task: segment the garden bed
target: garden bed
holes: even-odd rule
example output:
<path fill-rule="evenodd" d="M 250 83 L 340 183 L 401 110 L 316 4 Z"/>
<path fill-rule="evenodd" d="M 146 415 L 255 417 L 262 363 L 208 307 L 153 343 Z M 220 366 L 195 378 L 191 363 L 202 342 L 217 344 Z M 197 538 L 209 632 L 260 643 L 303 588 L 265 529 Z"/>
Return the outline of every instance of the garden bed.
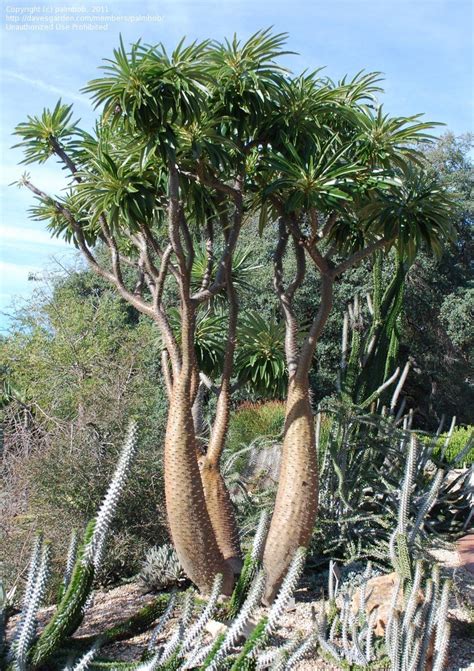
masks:
<path fill-rule="evenodd" d="M 441 566 L 441 575 L 453 581 L 449 607 L 449 618 L 451 625 L 451 638 L 447 671 L 458 671 L 474 667 L 474 574 L 462 565 L 455 545 L 446 548 L 433 550 L 430 554 Z M 87 637 L 98 634 L 105 629 L 122 621 L 153 600 L 154 594 L 144 594 L 142 588 L 134 582 L 105 591 L 95 591 L 93 602 L 87 612 L 83 623 L 75 637 Z M 290 609 L 281 617 L 273 639 L 276 645 L 284 644 L 299 633 L 304 636 L 314 630 L 313 614 L 318 615 L 322 610 L 321 588 L 315 585 L 316 581 L 305 576 L 295 594 L 295 600 Z M 127 640 L 114 643 L 103 649 L 104 656 L 120 661 L 136 661 L 146 649 L 151 631 L 147 631 Z M 340 668 L 329 663 L 316 654 L 314 658 L 303 661 L 296 667 L 297 671 L 319 670 L 323 671 Z M 158 644 L 164 643 L 177 621 L 177 617 L 171 618 L 158 640 Z M 51 614 L 53 607 L 41 609 L 39 618 L 40 630 Z M 265 612 L 263 608 L 256 613 L 257 617 Z M 12 618 L 10 626 L 14 626 L 17 618 Z M 210 633 L 206 642 L 210 642 L 212 638 Z"/>

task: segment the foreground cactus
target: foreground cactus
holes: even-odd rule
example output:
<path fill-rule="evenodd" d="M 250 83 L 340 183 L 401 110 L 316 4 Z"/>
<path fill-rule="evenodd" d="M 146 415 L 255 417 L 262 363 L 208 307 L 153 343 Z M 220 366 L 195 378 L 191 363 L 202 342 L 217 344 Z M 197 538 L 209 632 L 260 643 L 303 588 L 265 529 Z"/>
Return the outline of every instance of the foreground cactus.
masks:
<path fill-rule="evenodd" d="M 422 565 L 420 561 L 416 565 L 412 586 L 402 576 L 398 577 L 393 592 L 382 645 L 374 640 L 374 630 L 377 619 L 377 609 L 368 610 L 365 589 L 371 574 L 370 567 L 365 571 L 364 581 L 357 594 L 357 600 L 353 600 L 356 592 L 350 588 L 344 595 L 341 603 L 337 604 L 338 590 L 329 589 L 330 597 L 329 609 L 325 604 L 317 622 L 317 631 L 313 641 L 314 648 L 319 645 L 321 654 L 327 659 L 343 668 L 346 664 L 366 668 L 386 668 L 392 671 L 423 671 L 430 669 L 441 671 L 446 663 L 450 633 L 450 627 L 447 617 L 447 601 L 451 583 L 448 579 L 441 585 L 437 566 L 433 567 L 431 576 L 425 578 Z M 330 573 L 335 569 L 331 565 Z"/>
<path fill-rule="evenodd" d="M 106 541 L 115 512 L 137 448 L 138 429 L 136 422 L 131 422 L 118 464 L 96 518 L 90 522 L 86 529 L 81 547 L 77 550 L 76 541 L 72 540 L 68 556 L 65 577 L 58 604 L 50 621 L 41 634 L 36 638 L 36 618 L 46 587 L 49 572 L 50 554 L 49 545 L 44 543 L 41 534 L 37 537 L 32 552 L 19 624 L 10 648 L 4 657 L 9 663 L 9 668 L 13 671 L 22 671 L 28 668 L 36 669 L 50 661 L 58 650 L 68 644 L 68 640 L 82 622 L 85 606 L 91 594 L 94 578 L 102 560 Z"/>
<path fill-rule="evenodd" d="M 392 671 L 424 671 L 432 667 L 434 671 L 441 671 L 446 658 L 450 632 L 447 620 L 449 581 L 441 583 L 437 566 L 426 579 L 423 566 L 413 555 L 414 541 L 423 524 L 424 518 L 436 496 L 437 478 L 414 521 L 408 515 L 414 473 L 419 463 L 420 455 L 413 435 L 406 461 L 405 476 L 398 498 L 398 523 L 392 537 L 396 539 L 393 560 L 398 572 L 383 641 L 376 639 L 376 612 L 369 610 L 368 594 L 371 569 L 367 569 L 358 590 L 358 604 L 354 611 L 354 585 L 340 596 L 332 565 L 330 569 L 328 610 L 324 607 L 315 629 L 306 636 L 299 635 L 279 647 L 272 638 L 293 594 L 304 568 L 306 551 L 300 547 L 293 556 L 271 608 L 257 618 L 256 623 L 248 634 L 249 625 L 255 618 L 266 588 L 266 576 L 261 566 L 268 520 L 265 512 L 261 517 L 252 547 L 245 560 L 243 570 L 228 604 L 218 604 L 224 576 L 215 575 L 208 602 L 197 601 L 194 590 L 188 590 L 183 597 L 176 594 L 161 595 L 131 617 L 96 636 L 73 638 L 82 620 L 116 506 L 136 448 L 136 426 L 131 425 L 125 447 L 110 486 L 97 516 L 88 526 L 83 543 L 76 553 L 76 542 L 72 539 L 68 556 L 63 595 L 51 620 L 40 635 L 36 637 L 36 618 L 45 590 L 49 567 L 49 548 L 40 534 L 34 545 L 27 579 L 23 609 L 15 636 L 4 659 L 10 671 L 36 671 L 45 668 L 72 671 L 111 669 L 115 671 L 173 671 L 197 669 L 241 671 L 263 669 L 285 671 L 293 668 L 303 659 L 322 655 L 343 668 L 350 664 L 367 669 L 382 665 Z M 112 642 L 126 639 L 143 631 L 150 631 L 147 651 L 135 663 L 116 662 L 103 656 L 101 650 Z M 223 618 L 228 628 L 210 643 L 205 644 L 206 624 L 214 617 Z M 180 608 L 179 620 L 162 645 L 158 640 L 178 604 Z M 408 423 L 404 435 L 409 436 Z"/>

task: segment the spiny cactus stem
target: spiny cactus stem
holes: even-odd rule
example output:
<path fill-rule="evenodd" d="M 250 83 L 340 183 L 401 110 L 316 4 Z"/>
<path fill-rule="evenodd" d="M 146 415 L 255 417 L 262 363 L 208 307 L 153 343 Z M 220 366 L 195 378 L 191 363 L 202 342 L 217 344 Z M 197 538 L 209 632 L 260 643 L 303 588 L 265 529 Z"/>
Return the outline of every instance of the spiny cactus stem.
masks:
<path fill-rule="evenodd" d="M 27 667 L 27 660 L 36 631 L 36 621 L 38 610 L 41 604 L 46 588 L 49 576 L 51 553 L 49 544 L 45 544 L 42 548 L 41 558 L 34 586 L 32 592 L 30 601 L 16 641 L 14 651 L 17 671 L 25 671 Z"/>
<path fill-rule="evenodd" d="M 101 563 L 107 537 L 118 503 L 121 494 L 137 447 L 138 429 L 136 421 L 132 421 L 129 425 L 127 436 L 125 442 L 118 464 L 97 515 L 93 534 L 89 546 L 84 554 L 84 561 L 92 561 L 96 570 L 98 569 Z"/>
<path fill-rule="evenodd" d="M 150 651 L 155 647 L 158 637 L 163 630 L 170 618 L 173 612 L 176 602 L 176 590 L 174 590 L 170 596 L 168 603 L 164 612 L 161 616 L 159 621 L 155 627 L 150 638 L 147 648 Z"/>
<path fill-rule="evenodd" d="M 255 609 L 259 604 L 261 600 L 265 586 L 265 577 L 262 570 L 256 577 L 247 597 L 239 613 L 226 634 L 222 644 L 209 667 L 209 671 L 217 671 L 220 667 L 220 662 L 229 649 L 234 646 L 239 637 L 241 636 L 245 626 Z"/>
<path fill-rule="evenodd" d="M 261 513 L 259 520 L 252 547 L 251 556 L 252 561 L 261 561 L 262 559 L 265 542 L 268 531 L 269 521 L 268 511 L 264 509 Z"/>
<path fill-rule="evenodd" d="M 205 626 L 212 616 L 215 611 L 219 597 L 221 593 L 223 582 L 223 578 L 222 574 L 218 574 L 215 578 L 211 594 L 207 603 L 201 615 L 189 631 L 183 642 L 181 650 L 182 653 L 187 652 L 195 640 L 202 632 Z"/>
<path fill-rule="evenodd" d="M 65 571 L 63 579 L 63 588 L 67 588 L 69 584 L 77 557 L 78 545 L 78 536 L 77 531 L 73 528 L 71 535 L 67 556 Z"/>
<path fill-rule="evenodd" d="M 304 568 L 306 557 L 306 549 L 301 547 L 297 549 L 280 589 L 276 599 L 270 610 L 267 627 L 267 632 L 271 633 L 284 611 L 295 590 Z"/>

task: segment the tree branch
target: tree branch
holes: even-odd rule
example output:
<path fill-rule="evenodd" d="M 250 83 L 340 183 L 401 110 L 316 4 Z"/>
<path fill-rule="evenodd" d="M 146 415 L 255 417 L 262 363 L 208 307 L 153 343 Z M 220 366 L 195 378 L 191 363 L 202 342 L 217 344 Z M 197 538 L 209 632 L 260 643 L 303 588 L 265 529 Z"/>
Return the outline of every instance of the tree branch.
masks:
<path fill-rule="evenodd" d="M 172 375 L 169 366 L 169 355 L 167 350 L 163 348 L 161 355 L 162 370 L 166 388 L 168 400 L 171 400 L 173 386 L 172 379 Z"/>
<path fill-rule="evenodd" d="M 206 268 L 204 272 L 200 289 L 202 291 L 206 290 L 209 287 L 211 279 L 214 260 L 213 252 L 214 238 L 213 223 L 211 219 L 209 219 L 206 224 L 206 241 L 205 245 L 207 258 Z"/>
<path fill-rule="evenodd" d="M 318 311 L 312 323 L 308 334 L 301 348 L 296 374 L 296 377 L 301 381 L 306 381 L 311 365 L 315 349 L 332 308 L 333 296 L 333 284 L 334 280 L 330 273 L 326 273 L 321 276 L 322 283 L 321 292 L 321 299 Z"/>
<path fill-rule="evenodd" d="M 226 239 L 224 249 L 218 264 L 217 269 L 216 276 L 213 283 L 206 289 L 201 289 L 192 296 L 193 302 L 197 304 L 207 301 L 218 293 L 226 284 L 226 268 L 233 254 L 241 228 L 243 215 L 243 202 L 242 193 L 237 190 L 233 190 L 237 194 L 234 199 L 235 206 L 232 226 Z"/>
<path fill-rule="evenodd" d="M 226 288 L 229 306 L 229 314 L 227 340 L 227 344 L 224 357 L 223 368 L 220 387 L 220 391 L 217 403 L 216 411 L 208 447 L 207 454 L 209 462 L 217 465 L 221 457 L 224 446 L 227 433 L 230 415 L 231 380 L 233 369 L 233 362 L 236 343 L 236 337 L 238 313 L 238 301 L 232 277 L 232 256 L 230 256 L 226 268 Z"/>
<path fill-rule="evenodd" d="M 155 319 L 155 313 L 152 306 L 141 298 L 137 296 L 126 288 L 121 277 L 109 271 L 99 264 L 89 247 L 86 241 L 81 227 L 69 209 L 47 194 L 39 189 L 28 180 L 24 180 L 23 183 L 28 189 L 46 203 L 51 203 L 55 208 L 69 223 L 76 239 L 79 247 L 91 268 L 98 274 L 116 287 L 122 297 L 141 312 Z"/>
<path fill-rule="evenodd" d="M 377 250 L 386 246 L 393 241 L 382 238 L 372 243 L 365 248 L 354 253 L 347 259 L 331 270 L 332 277 L 335 278 L 357 263 L 369 256 Z"/>
<path fill-rule="evenodd" d="M 279 300 L 285 323 L 285 356 L 288 368 L 289 375 L 292 376 L 296 370 L 298 357 L 297 337 L 298 331 L 298 324 L 293 307 L 293 297 L 296 290 L 303 281 L 305 272 L 304 251 L 295 240 L 295 251 L 297 266 L 295 277 L 286 291 L 283 284 L 283 259 L 286 251 L 289 234 L 288 233 L 285 217 L 281 216 L 279 219 L 279 239 L 274 254 L 274 288 Z"/>

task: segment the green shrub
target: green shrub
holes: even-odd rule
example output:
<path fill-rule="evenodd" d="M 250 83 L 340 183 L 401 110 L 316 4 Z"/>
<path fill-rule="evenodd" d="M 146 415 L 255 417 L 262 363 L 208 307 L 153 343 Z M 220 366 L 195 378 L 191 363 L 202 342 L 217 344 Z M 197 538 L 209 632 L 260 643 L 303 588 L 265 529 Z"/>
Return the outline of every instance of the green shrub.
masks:
<path fill-rule="evenodd" d="M 55 549 L 52 565 L 53 573 L 46 599 L 54 599 L 61 580 L 61 562 L 67 550 L 71 526 L 81 532 L 93 515 L 103 496 L 117 460 L 120 430 L 118 426 L 113 426 L 106 440 L 99 438 L 87 429 L 76 435 L 72 443 L 67 442 L 59 433 L 33 452 L 28 459 L 17 460 L 15 467 L 16 489 L 7 493 L 10 497 L 16 492 L 26 500 L 19 515 L 5 515 L 0 534 L 4 551 L 0 567 L 2 575 L 11 583 L 24 569 L 24 553 L 34 529 L 45 530 Z M 160 465 L 162 456 L 161 441 L 154 431 L 148 434 L 144 432 L 135 462 L 133 479 L 126 484 L 116 515 L 107 552 L 98 577 L 100 582 L 106 584 L 131 576 L 139 571 L 146 552 L 150 546 L 166 542 L 168 538 L 165 523 L 162 470 Z"/>
<path fill-rule="evenodd" d="M 243 402 L 231 416 L 227 447 L 231 452 L 236 451 L 251 443 L 257 438 L 264 436 L 277 437 L 282 433 L 283 429 L 285 413 L 285 404 L 281 401 L 274 400 L 262 403 Z"/>
<path fill-rule="evenodd" d="M 448 447 L 444 450 L 444 445 L 447 437 L 447 433 L 441 434 L 433 451 L 434 458 L 441 458 L 444 452 L 444 460 L 451 461 L 465 448 L 474 431 L 474 426 L 469 425 L 464 427 L 462 426 L 455 428 L 449 442 Z M 469 451 L 462 459 L 459 464 L 459 468 L 464 465 L 471 466 L 474 462 L 474 443 L 472 447 Z M 432 438 L 425 435 L 421 437 L 423 442 L 429 442 Z"/>

